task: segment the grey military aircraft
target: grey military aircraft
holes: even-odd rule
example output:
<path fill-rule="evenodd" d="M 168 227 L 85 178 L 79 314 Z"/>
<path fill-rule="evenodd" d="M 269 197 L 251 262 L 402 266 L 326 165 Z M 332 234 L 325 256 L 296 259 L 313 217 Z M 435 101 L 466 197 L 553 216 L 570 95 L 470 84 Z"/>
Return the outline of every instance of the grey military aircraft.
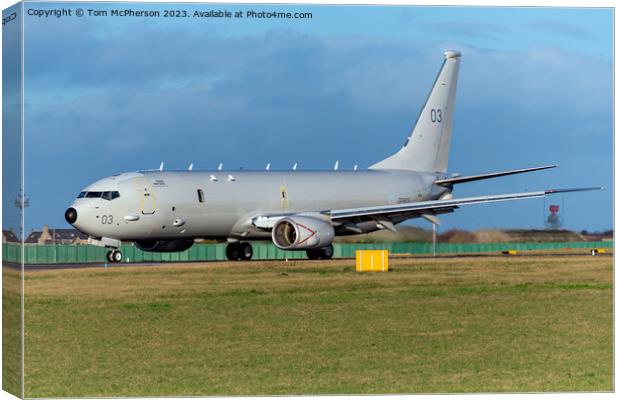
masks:
<path fill-rule="evenodd" d="M 384 229 L 395 231 L 395 225 L 409 219 L 421 217 L 438 224 L 437 215 L 451 212 L 464 205 L 542 197 L 553 193 L 599 189 L 595 188 L 552 190 L 461 198 L 453 198 L 453 186 L 463 183 L 556 167 L 551 165 L 470 176 L 446 175 L 451 138 L 457 81 L 461 54 L 456 51 L 447 51 L 440 70 L 412 131 L 402 147 L 394 154 L 364 170 L 290 171 L 261 170 L 167 171 L 162 169 L 118 174 L 97 181 L 82 190 L 76 200 L 65 212 L 67 222 L 88 235 L 90 243 L 108 248 L 107 258 L 111 262 L 120 262 L 123 258 L 120 248 L 122 241 L 131 241 L 141 250 L 153 252 L 174 252 L 186 250 L 196 242 L 206 239 L 228 240 L 226 255 L 229 260 L 250 260 L 253 254 L 249 240 L 271 240 L 280 249 L 306 251 L 309 259 L 328 259 L 333 253 L 332 243 L 336 235 L 353 235 Z"/>

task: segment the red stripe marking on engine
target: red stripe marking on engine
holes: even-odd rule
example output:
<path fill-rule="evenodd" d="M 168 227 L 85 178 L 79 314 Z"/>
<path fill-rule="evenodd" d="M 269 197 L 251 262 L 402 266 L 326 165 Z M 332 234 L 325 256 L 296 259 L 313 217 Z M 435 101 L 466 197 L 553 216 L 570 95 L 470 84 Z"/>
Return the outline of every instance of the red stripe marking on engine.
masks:
<path fill-rule="evenodd" d="M 311 229 L 302 224 L 298 223 L 297 224 L 297 225 L 305 229 L 310 232 L 311 232 L 311 235 L 307 237 L 307 238 L 297 244 L 301 244 L 303 243 L 315 235 L 317 231 L 314 231 Z"/>

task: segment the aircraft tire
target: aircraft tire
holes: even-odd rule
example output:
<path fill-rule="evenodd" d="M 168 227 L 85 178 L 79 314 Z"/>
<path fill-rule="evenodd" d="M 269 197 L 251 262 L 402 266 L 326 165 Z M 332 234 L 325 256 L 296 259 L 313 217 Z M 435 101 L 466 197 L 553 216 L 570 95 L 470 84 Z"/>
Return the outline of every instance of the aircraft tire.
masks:
<path fill-rule="evenodd" d="M 240 254 L 239 259 L 242 260 L 247 260 L 245 261 L 251 260 L 251 259 L 253 255 L 253 249 L 251 244 L 247 242 L 243 242 L 239 244 L 239 252 Z"/>
<path fill-rule="evenodd" d="M 319 255 L 317 250 L 315 249 L 310 249 L 305 251 L 309 260 L 315 260 L 319 259 Z"/>
<path fill-rule="evenodd" d="M 111 250 L 109 251 L 108 251 L 106 255 L 107 261 L 112 263 L 113 262 L 115 261 L 113 260 L 112 255 L 113 251 Z"/>
<path fill-rule="evenodd" d="M 113 261 L 114 262 L 118 263 L 122 261 L 123 257 L 122 252 L 119 250 L 115 250 L 111 252 L 111 257 Z"/>
<path fill-rule="evenodd" d="M 322 259 L 331 259 L 333 256 L 333 252 L 334 252 L 332 243 L 330 245 L 319 250 L 319 258 Z"/>
<path fill-rule="evenodd" d="M 228 260 L 232 261 L 236 261 L 240 259 L 241 251 L 239 244 L 239 243 L 235 242 L 233 243 L 229 243 L 226 248 L 226 256 Z"/>

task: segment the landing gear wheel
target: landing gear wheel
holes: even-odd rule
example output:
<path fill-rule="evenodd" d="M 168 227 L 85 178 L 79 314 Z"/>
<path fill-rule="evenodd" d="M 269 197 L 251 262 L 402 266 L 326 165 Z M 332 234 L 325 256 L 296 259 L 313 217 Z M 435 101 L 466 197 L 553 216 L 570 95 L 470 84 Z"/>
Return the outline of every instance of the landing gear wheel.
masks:
<path fill-rule="evenodd" d="M 107 252 L 106 257 L 108 262 L 114 262 L 113 257 L 112 259 L 112 255 L 113 251 L 111 250 Z"/>
<path fill-rule="evenodd" d="M 229 243 L 226 248 L 226 255 L 227 259 L 233 261 L 250 260 L 253 255 L 253 249 L 250 243 L 244 242 L 235 242 L 233 243 Z"/>
<path fill-rule="evenodd" d="M 321 259 L 331 259 L 333 256 L 334 249 L 332 244 L 330 244 L 330 245 L 321 249 Z"/>
<path fill-rule="evenodd" d="M 253 249 L 250 243 L 244 242 L 239 244 L 239 246 L 240 252 L 239 250 L 241 260 L 251 260 L 251 259 L 253 255 Z"/>
<path fill-rule="evenodd" d="M 121 251 L 119 250 L 115 250 L 111 252 L 111 257 L 113 261 L 114 262 L 118 263 L 122 261 L 123 256 Z"/>
<path fill-rule="evenodd" d="M 312 260 L 316 260 L 320 258 L 319 257 L 318 250 L 316 249 L 308 249 L 310 250 L 306 250 L 306 252 L 308 259 Z"/>
<path fill-rule="evenodd" d="M 233 243 L 229 243 L 226 248 L 226 255 L 227 259 L 231 261 L 235 261 L 240 259 L 241 251 L 239 244 L 239 243 L 235 242 Z"/>
<path fill-rule="evenodd" d="M 308 259 L 312 260 L 325 259 L 331 259 L 333 256 L 333 245 L 330 244 L 329 246 L 319 249 L 312 249 L 306 250 L 307 255 Z"/>

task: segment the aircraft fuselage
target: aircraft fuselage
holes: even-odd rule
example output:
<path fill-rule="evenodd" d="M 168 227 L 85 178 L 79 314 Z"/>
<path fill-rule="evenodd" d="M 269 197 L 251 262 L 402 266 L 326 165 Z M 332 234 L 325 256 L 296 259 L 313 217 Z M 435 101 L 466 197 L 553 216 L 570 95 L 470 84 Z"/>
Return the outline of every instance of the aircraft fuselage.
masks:
<path fill-rule="evenodd" d="M 443 175 L 405 171 L 380 171 L 376 170 L 354 171 L 219 171 L 152 171 L 122 174 L 102 179 L 83 189 L 84 196 L 75 200 L 71 207 L 77 211 L 77 217 L 73 225 L 91 236 L 127 240 L 195 238 L 218 239 L 241 237 L 249 239 L 268 238 L 270 233 L 248 228 L 252 218 L 259 215 L 318 212 L 336 209 L 406 203 L 436 199 L 447 192 L 447 188 L 432 183 Z M 118 197 L 111 199 L 109 194 L 99 198 L 88 193 L 118 192 Z M 363 231 L 377 230 L 376 224 L 369 224 Z M 337 230 L 337 234 L 350 234 L 355 232 Z"/>

